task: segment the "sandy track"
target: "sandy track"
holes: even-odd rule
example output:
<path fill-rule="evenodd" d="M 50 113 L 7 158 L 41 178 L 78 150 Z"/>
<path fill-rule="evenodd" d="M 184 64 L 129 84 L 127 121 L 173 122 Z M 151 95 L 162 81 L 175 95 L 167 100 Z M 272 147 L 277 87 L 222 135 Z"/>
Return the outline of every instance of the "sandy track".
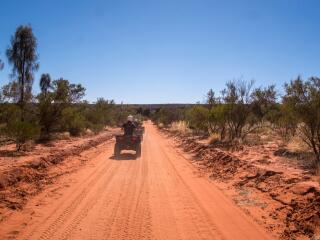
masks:
<path fill-rule="evenodd" d="M 167 140 L 161 136 L 153 125 L 146 123 L 146 131 L 142 149 L 142 157 L 136 160 L 129 154 L 123 156 L 121 160 L 112 159 L 113 146 L 104 147 L 98 155 L 92 160 L 92 164 L 85 167 L 70 177 L 70 187 L 61 189 L 58 197 L 48 195 L 44 198 L 45 204 L 37 208 L 28 222 L 20 222 L 26 226 L 20 231 L 8 234 L 3 233 L 23 218 L 10 219 L 0 227 L 0 236 L 21 239 L 60 239 L 162 239 L 235 239 L 239 240 L 246 239 L 271 239 L 266 233 L 246 216 L 210 182 L 205 178 L 199 176 L 193 166 L 177 153 Z M 34 206 L 28 205 L 29 210 Z M 20 215 L 27 214 L 21 211 Z"/>

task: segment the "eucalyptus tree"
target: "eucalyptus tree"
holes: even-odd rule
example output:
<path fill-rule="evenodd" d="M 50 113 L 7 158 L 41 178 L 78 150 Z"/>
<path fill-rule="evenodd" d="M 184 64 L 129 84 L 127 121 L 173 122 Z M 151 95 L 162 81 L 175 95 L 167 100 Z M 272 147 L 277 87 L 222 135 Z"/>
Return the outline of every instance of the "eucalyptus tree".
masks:
<path fill-rule="evenodd" d="M 10 45 L 6 52 L 7 57 L 9 62 L 12 66 L 12 76 L 14 80 L 18 86 L 18 104 L 20 108 L 21 112 L 21 121 L 24 122 L 25 107 L 26 103 L 31 100 L 31 94 L 34 77 L 34 73 L 39 67 L 38 61 L 37 46 L 37 40 L 33 33 L 31 26 L 26 26 L 20 25 L 16 30 L 15 34 L 12 36 Z"/>
<path fill-rule="evenodd" d="M 42 74 L 40 80 L 40 85 L 41 93 L 43 93 L 45 97 L 46 96 L 50 88 L 52 88 L 51 83 L 51 78 L 49 74 Z"/>

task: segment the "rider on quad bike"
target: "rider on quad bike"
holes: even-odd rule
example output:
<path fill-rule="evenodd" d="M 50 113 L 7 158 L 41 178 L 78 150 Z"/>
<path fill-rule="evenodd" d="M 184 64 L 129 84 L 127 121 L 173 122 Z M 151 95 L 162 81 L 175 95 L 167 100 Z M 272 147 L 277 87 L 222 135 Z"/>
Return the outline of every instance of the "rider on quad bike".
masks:
<path fill-rule="evenodd" d="M 129 115 L 127 118 L 127 122 L 122 125 L 122 127 L 124 131 L 124 135 L 128 136 L 132 136 L 134 132 L 135 128 L 136 130 L 136 126 L 133 122 L 133 116 Z"/>
<path fill-rule="evenodd" d="M 136 134 L 135 131 L 136 127 L 133 122 L 133 118 L 130 114 L 127 119 L 127 122 L 122 125 L 122 127 L 124 131 L 124 135 L 116 135 L 116 143 L 114 149 L 114 155 L 116 158 L 119 157 L 122 150 L 132 150 L 136 151 L 136 157 L 140 157 L 141 155 L 141 136 Z"/>

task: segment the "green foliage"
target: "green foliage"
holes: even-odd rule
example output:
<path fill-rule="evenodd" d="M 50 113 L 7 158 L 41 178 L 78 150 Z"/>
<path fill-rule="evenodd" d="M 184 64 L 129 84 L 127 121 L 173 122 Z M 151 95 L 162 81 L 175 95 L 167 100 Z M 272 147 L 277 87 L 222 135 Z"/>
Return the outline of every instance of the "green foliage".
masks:
<path fill-rule="evenodd" d="M 1 135 L 5 137 L 15 141 L 17 148 L 17 150 L 21 150 L 21 147 L 29 140 L 34 140 L 38 139 L 40 131 L 40 127 L 39 127 L 35 118 L 34 117 L 34 112 L 35 108 L 33 106 L 29 106 L 30 111 L 27 112 L 23 121 L 22 122 L 20 118 L 21 114 L 21 108 L 16 104 L 9 103 L 5 103 L 1 105 L 0 120 L 1 126 L 0 131 Z"/>
<path fill-rule="evenodd" d="M 26 103 L 31 100 L 31 94 L 33 82 L 33 76 L 34 72 L 38 69 L 39 65 L 37 61 L 38 57 L 36 50 L 37 46 L 37 41 L 30 26 L 19 26 L 11 40 L 11 44 L 6 53 L 7 53 L 8 60 L 12 67 L 12 75 L 16 78 L 15 82 L 18 86 L 17 88 L 19 93 L 18 102 L 21 109 L 21 122 L 24 118 L 24 108 Z"/>
<path fill-rule="evenodd" d="M 59 104 L 54 104 L 54 94 L 52 93 L 42 93 L 37 96 L 38 102 L 38 113 L 39 123 L 41 127 L 41 134 L 40 139 L 43 140 L 49 140 L 50 138 L 50 134 L 53 132 L 58 130 L 59 122 L 61 118 L 61 115 L 62 109 Z"/>
<path fill-rule="evenodd" d="M 24 141 L 37 139 L 40 131 L 40 140 L 49 140 L 52 133 L 58 132 L 69 131 L 71 135 L 78 136 L 87 129 L 91 129 L 95 134 L 104 129 L 106 125 L 115 125 L 125 120 L 128 115 L 135 113 L 135 109 L 124 105 L 116 106 L 114 101 L 105 100 L 100 97 L 95 104 L 91 104 L 81 101 L 85 95 L 85 88 L 80 84 L 74 84 L 63 78 L 52 80 L 49 74 L 42 74 L 40 80 L 40 88 L 41 92 L 35 98 L 32 94 L 33 76 L 38 67 L 37 41 L 30 26 L 19 26 L 11 40 L 11 44 L 7 50 L 7 55 L 9 62 L 12 66 L 12 71 L 13 81 L 6 85 L 2 86 L 0 96 L 0 120 L 1 134 L 13 139 L 17 142 L 17 147 L 23 145 Z M 0 60 L 0 70 L 2 70 L 3 64 Z"/>
<path fill-rule="evenodd" d="M 81 110 L 81 114 L 84 116 L 85 120 L 86 128 L 90 129 L 91 130 L 95 133 L 97 133 L 104 129 L 106 125 L 115 125 L 117 124 L 116 115 L 117 109 L 113 100 L 109 101 L 102 98 L 98 98 L 95 104 L 82 103 L 79 106 Z"/>
<path fill-rule="evenodd" d="M 220 137 L 220 140 L 224 140 L 226 135 L 227 114 L 227 110 L 226 105 L 220 104 L 210 109 L 209 116 L 209 123 L 210 131 L 213 133 L 218 133 Z"/>
<path fill-rule="evenodd" d="M 29 140 L 44 139 L 49 139 L 51 133 L 69 131 L 71 135 L 78 136 L 87 129 L 91 129 L 95 134 L 104 129 L 106 125 L 116 125 L 124 121 L 129 114 L 150 117 L 154 122 L 168 126 L 174 122 L 180 128 L 177 124 L 181 120 L 185 129 L 189 126 L 197 132 L 209 133 L 216 137 L 218 133 L 221 140 L 228 140 L 243 139 L 266 121 L 287 141 L 292 136 L 298 132 L 300 137 L 314 152 L 318 165 L 320 165 L 320 78 L 313 77 L 305 81 L 299 77 L 285 85 L 285 94 L 282 98 L 282 102 L 277 102 L 277 93 L 274 85 L 263 88 L 252 89 L 253 81 L 228 81 L 225 88 L 217 98 L 212 88 L 207 92 L 205 104 L 184 108 L 160 108 L 156 110 L 144 109 L 122 104 L 117 106 L 114 102 L 100 98 L 93 105 L 81 100 L 85 95 L 85 88 L 80 84 L 74 84 L 63 78 L 52 80 L 49 74 L 42 74 L 40 80 L 41 93 L 36 96 L 36 103 L 32 91 L 34 73 L 38 68 L 37 41 L 30 26 L 19 26 L 12 38 L 6 53 L 9 62 L 12 66 L 13 81 L 1 87 L 0 98 L 0 134 L 16 141 L 18 151 Z M 0 71 L 4 67 L 3 63 L 0 59 Z"/>
<path fill-rule="evenodd" d="M 209 122 L 209 109 L 205 107 L 201 106 L 195 106 L 186 111 L 186 118 L 190 125 L 190 128 L 194 129 L 198 131 L 208 132 Z"/>
<path fill-rule="evenodd" d="M 84 131 L 86 124 L 84 116 L 81 113 L 78 108 L 74 107 L 65 107 L 67 108 L 63 109 L 61 117 L 60 128 L 62 130 L 68 131 L 69 132 L 71 136 L 78 136 Z"/>
<path fill-rule="evenodd" d="M 20 109 L 16 104 L 4 103 L 2 105 L 1 103 L 0 119 L 0 123 L 6 125 L 10 122 L 16 119 L 19 119 L 20 117 Z"/>
<path fill-rule="evenodd" d="M 149 118 L 151 116 L 151 112 L 150 109 L 144 109 L 142 113 L 143 116 L 147 118 Z"/>
<path fill-rule="evenodd" d="M 77 114 L 71 113 L 71 109 L 77 107 L 72 105 L 80 101 L 85 93 L 85 89 L 79 84 L 70 84 L 69 81 L 62 78 L 55 80 L 51 83 L 51 77 L 47 74 L 42 74 L 40 81 L 40 87 L 42 91 L 37 97 L 38 101 L 39 117 L 39 123 L 41 127 L 41 140 L 49 140 L 52 132 L 71 131 L 69 134 L 78 135 L 82 132 L 85 125 L 84 121 L 81 119 L 85 116 L 79 117 L 80 113 Z M 72 122 L 67 123 L 67 118 Z"/>
<path fill-rule="evenodd" d="M 43 93 L 43 95 L 47 95 L 47 94 L 49 90 L 52 86 L 51 85 L 51 78 L 49 74 L 42 74 L 40 80 L 40 85 L 41 93 Z"/>
<path fill-rule="evenodd" d="M 304 82 L 299 76 L 297 79 L 285 85 L 286 94 L 283 98 L 283 103 L 286 108 L 292 113 L 301 124 L 299 126 L 301 135 L 301 139 L 312 149 L 316 157 L 317 164 L 320 164 L 320 78 L 313 77 Z"/>
<path fill-rule="evenodd" d="M 2 134 L 15 140 L 18 151 L 21 147 L 27 140 L 36 139 L 39 134 L 39 128 L 37 124 L 37 121 L 34 117 L 34 113 L 35 107 L 31 104 L 27 105 L 32 99 L 33 74 L 38 68 L 38 56 L 36 52 L 37 42 L 30 26 L 19 26 L 11 39 L 11 43 L 6 52 L 9 62 L 12 66 L 12 76 L 14 81 L 2 87 L 1 92 L 1 101 L 6 103 L 2 106 L 1 119 L 1 123 L 5 126 L 2 130 Z M 25 110 L 26 106 L 28 106 L 28 111 Z M 10 104 L 15 102 L 17 105 Z"/>
<path fill-rule="evenodd" d="M 68 80 L 61 78 L 52 82 L 52 86 L 54 94 L 54 102 L 59 104 L 66 105 L 79 102 L 85 95 L 85 91 L 86 89 L 80 84 L 71 84 Z"/>
<path fill-rule="evenodd" d="M 96 120 L 95 122 L 96 124 L 109 125 L 114 125 L 116 124 L 116 120 L 114 116 L 115 114 L 116 109 L 115 104 L 113 100 L 106 100 L 102 98 L 98 98 L 96 103 L 94 104 L 93 115 L 95 115 Z"/>
<path fill-rule="evenodd" d="M 262 121 L 267 119 L 269 114 L 274 110 L 275 110 L 277 103 L 276 104 L 277 98 L 277 94 L 275 89 L 275 85 L 271 85 L 265 88 L 256 88 L 251 94 L 252 101 L 251 105 L 251 109 L 252 113 L 256 116 L 259 121 Z"/>
<path fill-rule="evenodd" d="M 178 109 L 160 108 L 161 109 L 157 109 L 154 113 L 152 113 L 151 119 L 158 124 L 163 124 L 166 126 L 167 126 L 172 123 L 172 122 L 177 121 L 184 119 L 184 110 Z"/>
<path fill-rule="evenodd" d="M 13 139 L 16 143 L 17 150 L 19 151 L 25 142 L 29 140 L 34 140 L 38 138 L 40 133 L 40 127 L 35 124 L 28 122 L 17 120 L 13 120 L 15 121 L 10 121 L 4 130 L 4 134 L 9 137 Z"/>
<path fill-rule="evenodd" d="M 207 94 L 206 97 L 206 103 L 211 107 L 213 107 L 216 103 L 217 99 L 216 99 L 214 91 L 211 89 L 210 89 Z"/>
<path fill-rule="evenodd" d="M 269 110 L 268 114 L 266 116 L 267 121 L 271 123 L 273 127 L 274 130 L 280 135 L 284 142 L 288 142 L 296 133 L 296 130 L 299 122 L 294 113 L 287 105 L 282 104 L 278 104 L 273 107 L 273 108 Z"/>
<path fill-rule="evenodd" d="M 242 81 L 231 81 L 226 84 L 226 88 L 222 91 L 225 108 L 224 110 L 226 122 L 228 129 L 228 135 L 230 140 L 234 140 L 235 138 L 244 139 L 247 134 L 253 129 L 255 121 L 254 117 L 251 110 L 251 90 L 253 83 L 252 81 L 248 82 Z"/>

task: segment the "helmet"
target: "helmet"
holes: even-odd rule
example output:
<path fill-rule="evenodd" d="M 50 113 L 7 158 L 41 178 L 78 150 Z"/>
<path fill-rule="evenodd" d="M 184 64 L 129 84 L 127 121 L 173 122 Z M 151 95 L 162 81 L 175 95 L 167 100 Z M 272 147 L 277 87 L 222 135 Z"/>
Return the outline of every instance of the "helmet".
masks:
<path fill-rule="evenodd" d="M 127 121 L 131 121 L 132 122 L 133 121 L 133 117 L 134 116 L 130 115 L 127 117 Z"/>

